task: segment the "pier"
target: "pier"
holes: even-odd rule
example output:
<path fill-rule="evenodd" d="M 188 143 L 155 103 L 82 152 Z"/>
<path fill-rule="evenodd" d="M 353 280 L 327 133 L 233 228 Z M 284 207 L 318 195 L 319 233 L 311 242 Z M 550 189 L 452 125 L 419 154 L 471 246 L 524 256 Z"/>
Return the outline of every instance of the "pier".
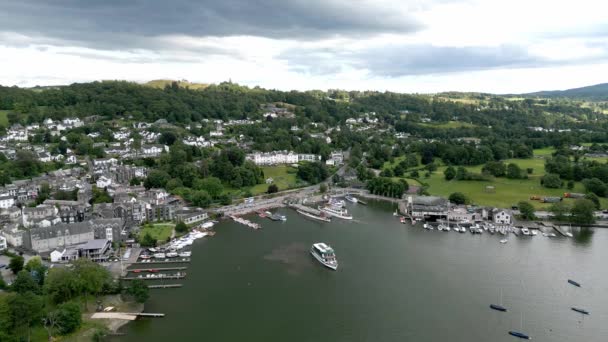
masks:
<path fill-rule="evenodd" d="M 232 215 L 228 216 L 234 221 L 238 223 L 240 223 L 256 230 L 261 228 L 261 225 L 242 218 Z"/>
<path fill-rule="evenodd" d="M 133 264 L 133 265 L 137 265 L 156 264 L 161 264 L 180 263 L 188 263 L 191 261 L 190 258 L 179 258 L 181 259 L 168 260 L 156 261 L 151 260 L 153 259 L 148 259 L 152 261 L 146 262 L 139 261 L 134 263 Z"/>
<path fill-rule="evenodd" d="M 181 270 L 185 270 L 188 268 L 186 267 L 167 267 L 163 268 L 156 268 L 136 269 L 129 269 L 126 271 L 131 272 L 137 273 L 140 272 L 153 272 L 162 271 Z"/>
<path fill-rule="evenodd" d="M 161 274 L 157 274 L 149 277 L 137 276 L 139 277 L 122 277 L 121 280 L 154 280 L 173 279 L 182 279 L 186 277 L 186 274 L 177 274 L 173 275 Z"/>
<path fill-rule="evenodd" d="M 151 289 L 156 289 L 173 288 L 180 288 L 184 285 L 182 284 L 162 284 L 160 285 L 148 285 L 148 288 Z"/>

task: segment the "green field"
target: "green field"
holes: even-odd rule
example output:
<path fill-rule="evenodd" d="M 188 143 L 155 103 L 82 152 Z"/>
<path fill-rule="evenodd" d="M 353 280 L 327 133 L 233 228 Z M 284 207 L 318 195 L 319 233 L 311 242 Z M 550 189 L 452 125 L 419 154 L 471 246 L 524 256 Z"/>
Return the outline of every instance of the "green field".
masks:
<path fill-rule="evenodd" d="M 562 197 L 565 192 L 585 192 L 583 185 L 576 181 L 574 189 L 570 190 L 565 188 L 555 189 L 544 188 L 540 184 L 540 179 L 545 173 L 544 165 L 545 161 L 544 157 L 552 154 L 552 149 L 543 149 L 535 151 L 535 158 L 529 159 L 516 159 L 504 160 L 506 164 L 515 162 L 524 172 L 528 168 L 532 168 L 533 172 L 528 179 L 509 179 L 502 177 L 489 181 L 446 181 L 443 173 L 446 167 L 441 167 L 428 178 L 421 177 L 419 180 L 428 184 L 428 192 L 433 195 L 448 196 L 454 192 L 463 192 L 474 204 L 501 207 L 509 207 L 521 201 L 529 201 L 537 208 L 547 208 L 551 204 L 545 204 L 538 201 L 530 201 L 530 196 L 558 196 Z M 482 165 L 465 168 L 472 172 L 481 173 Z M 601 198 L 603 208 L 608 205 L 608 199 Z M 486 190 L 487 185 L 495 188 L 493 192 Z M 408 180 L 411 185 L 415 183 Z"/>
<path fill-rule="evenodd" d="M 438 128 L 449 129 L 453 128 L 470 127 L 475 127 L 475 125 L 470 123 L 463 122 L 457 121 L 448 121 L 450 122 L 442 123 L 420 123 L 421 126 L 424 126 L 434 128 Z"/>
<path fill-rule="evenodd" d="M 290 166 L 274 166 L 270 167 L 262 167 L 264 173 L 265 179 L 269 178 L 273 178 L 273 184 L 277 185 L 280 191 L 295 187 L 297 186 L 296 173 L 296 169 Z M 258 195 L 264 193 L 266 193 L 269 185 L 265 183 L 253 186 L 250 190 L 253 195 Z"/>
<path fill-rule="evenodd" d="M 3 127 L 8 127 L 9 124 L 7 114 L 8 116 L 8 111 L 4 110 L 0 110 L 0 125 L 5 126 Z"/>
<path fill-rule="evenodd" d="M 175 224 L 171 223 L 158 223 L 154 224 L 149 224 L 142 227 L 139 234 L 143 237 L 147 232 L 154 238 L 158 241 L 162 241 L 162 242 L 166 241 L 171 235 Z"/>

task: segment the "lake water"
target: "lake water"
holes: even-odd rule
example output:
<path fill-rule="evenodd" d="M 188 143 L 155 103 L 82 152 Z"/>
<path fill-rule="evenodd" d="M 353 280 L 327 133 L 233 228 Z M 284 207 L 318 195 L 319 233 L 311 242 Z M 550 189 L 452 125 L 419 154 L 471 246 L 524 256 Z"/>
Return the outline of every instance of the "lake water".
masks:
<path fill-rule="evenodd" d="M 518 237 L 510 235 L 508 244 L 500 244 L 501 235 L 430 231 L 401 224 L 392 216 L 393 206 L 387 203 L 371 203 L 367 206 L 349 204 L 349 209 L 356 219 L 351 222 L 336 220 L 331 223 L 320 223 L 307 219 L 288 209 L 280 210 L 289 217 L 287 222 L 276 222 L 251 216 L 253 220 L 263 223 L 263 230 L 255 231 L 232 222 L 218 223 L 216 236 L 195 241 L 187 278 L 182 289 L 153 290 L 145 311 L 166 313 L 166 318 L 137 320 L 121 330 L 126 334 L 115 341 L 316 341 L 438 341 L 512 341 L 517 339 L 507 334 L 509 330 L 523 331 L 537 341 L 607 341 L 608 334 L 608 230 L 597 229 L 579 233 L 574 238 Z M 310 244 L 323 241 L 335 248 L 340 265 L 338 271 L 327 270 L 309 255 Z M 502 302 L 509 309 L 506 313 L 490 310 L 489 304 Z M 572 306 L 587 309 L 592 315 L 584 317 L 570 310 Z M 566 282 L 570 278 L 582 283 L 582 288 L 576 288 Z"/>

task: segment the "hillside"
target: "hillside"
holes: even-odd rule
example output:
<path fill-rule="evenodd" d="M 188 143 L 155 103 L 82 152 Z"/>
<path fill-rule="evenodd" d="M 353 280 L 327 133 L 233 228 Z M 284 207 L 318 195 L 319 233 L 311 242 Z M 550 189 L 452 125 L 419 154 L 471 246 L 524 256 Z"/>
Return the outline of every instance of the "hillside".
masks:
<path fill-rule="evenodd" d="M 159 80 L 153 80 L 143 84 L 146 86 L 150 86 L 150 87 L 163 89 L 165 86 L 169 85 L 173 82 L 177 82 L 178 85 L 183 88 L 187 88 L 195 90 L 207 88 L 210 84 L 198 83 L 193 83 L 186 80 L 175 80 L 161 79 Z"/>
<path fill-rule="evenodd" d="M 529 96 L 552 97 L 564 97 L 584 99 L 595 100 L 608 100 L 608 82 L 600 84 L 589 86 L 564 90 L 560 91 L 559 90 L 553 91 L 542 91 L 533 93 L 525 94 L 523 95 Z"/>

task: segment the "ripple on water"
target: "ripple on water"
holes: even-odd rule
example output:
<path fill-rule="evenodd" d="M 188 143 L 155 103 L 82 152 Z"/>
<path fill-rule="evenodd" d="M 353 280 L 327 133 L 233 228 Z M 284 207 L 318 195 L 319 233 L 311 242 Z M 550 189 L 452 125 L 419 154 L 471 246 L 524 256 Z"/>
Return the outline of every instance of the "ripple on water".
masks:
<path fill-rule="evenodd" d="M 285 265 L 287 270 L 287 273 L 291 275 L 299 275 L 306 269 L 311 268 L 313 264 L 308 252 L 309 247 L 302 243 L 290 243 L 292 244 L 285 245 L 275 249 L 270 253 L 264 256 L 263 258 L 270 261 L 279 262 Z"/>

